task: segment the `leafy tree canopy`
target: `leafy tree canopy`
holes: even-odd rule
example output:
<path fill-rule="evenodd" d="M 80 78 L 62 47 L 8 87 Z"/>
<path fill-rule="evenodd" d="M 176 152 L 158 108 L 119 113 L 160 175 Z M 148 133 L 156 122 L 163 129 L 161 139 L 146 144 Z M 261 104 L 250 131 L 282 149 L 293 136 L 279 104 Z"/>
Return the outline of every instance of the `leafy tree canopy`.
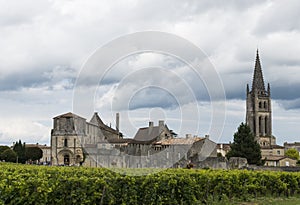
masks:
<path fill-rule="evenodd" d="M 10 147 L 6 146 L 0 146 L 0 154 L 4 151 L 8 149 L 10 149 Z"/>
<path fill-rule="evenodd" d="M 33 161 L 38 160 L 42 158 L 43 154 L 42 150 L 38 147 L 26 147 L 25 151 L 27 152 L 25 152 L 26 156 L 26 160 L 31 160 Z"/>
<path fill-rule="evenodd" d="M 5 160 L 7 162 L 16 162 L 17 158 L 17 154 L 12 150 L 11 149 L 7 149 L 1 153 L 0 156 L 1 160 Z"/>
<path fill-rule="evenodd" d="M 241 157 L 246 158 L 249 164 L 255 164 L 260 165 L 262 164 L 261 155 L 261 151 L 260 146 L 253 135 L 249 126 L 243 123 L 241 123 L 237 131 L 234 135 L 234 142 L 230 145 L 231 149 L 227 154 L 226 156 L 227 158 L 234 157 Z"/>
<path fill-rule="evenodd" d="M 294 159 L 299 160 L 299 153 L 297 149 L 293 148 L 290 149 L 289 149 L 285 152 L 285 156 L 287 156 Z"/>

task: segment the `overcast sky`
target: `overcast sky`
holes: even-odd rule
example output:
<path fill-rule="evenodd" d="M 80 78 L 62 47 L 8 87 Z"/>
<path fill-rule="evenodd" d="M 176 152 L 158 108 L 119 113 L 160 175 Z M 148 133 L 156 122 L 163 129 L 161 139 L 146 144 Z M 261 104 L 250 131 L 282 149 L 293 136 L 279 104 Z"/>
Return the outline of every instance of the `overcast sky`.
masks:
<path fill-rule="evenodd" d="M 234 133 L 239 124 L 245 120 L 245 111 L 246 83 L 251 85 L 257 47 L 259 50 L 265 83 L 271 83 L 273 113 L 273 135 L 277 137 L 277 143 L 300 141 L 300 54 L 300 2 L 296 0 L 286 1 L 233 1 L 209 0 L 196 1 L 155 0 L 143 1 L 133 0 L 123 1 L 73 0 L 25 1 L 0 0 L 0 144 L 10 144 L 20 138 L 27 143 L 49 143 L 53 117 L 73 110 L 73 91 L 81 69 L 95 51 L 118 37 L 142 31 L 160 31 L 177 35 L 193 43 L 205 53 L 222 80 L 226 96 L 226 119 L 224 125 L 214 125 L 214 129 L 223 129 L 221 136 L 211 136 L 215 141 L 222 142 L 232 141 Z M 205 88 L 205 82 L 198 81 L 182 62 L 167 55 L 150 52 L 130 56 L 118 62 L 103 79 L 103 83 L 97 86 L 93 109 L 98 112 L 104 122 L 115 127 L 114 112 L 120 112 L 121 120 L 120 128 L 126 137 L 133 137 L 138 128 L 147 125 L 150 119 L 156 122 L 160 119 L 164 119 L 170 128 L 182 136 L 186 133 L 203 136 L 210 133 L 212 114 L 209 93 Z M 139 82 L 150 78 L 157 83 L 166 78 L 163 84 L 147 87 L 138 90 L 132 89 L 140 86 Z M 201 115 L 194 116 L 193 120 L 182 118 L 182 113 L 192 117 L 195 113 L 195 106 Z M 184 88 L 182 83 L 187 81 L 192 82 L 190 91 Z M 121 104 L 124 98 L 129 99 L 129 103 Z M 89 120 L 92 116 L 82 116 Z"/>

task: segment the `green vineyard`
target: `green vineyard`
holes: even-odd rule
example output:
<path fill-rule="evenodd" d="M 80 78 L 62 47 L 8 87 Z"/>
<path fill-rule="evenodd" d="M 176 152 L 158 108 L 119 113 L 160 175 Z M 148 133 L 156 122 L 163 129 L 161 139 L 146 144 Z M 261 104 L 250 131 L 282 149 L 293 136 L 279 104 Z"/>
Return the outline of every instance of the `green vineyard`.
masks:
<path fill-rule="evenodd" d="M 207 204 L 211 201 L 218 201 L 234 199 L 246 200 L 252 198 L 268 196 L 273 197 L 287 197 L 300 195 L 300 173 L 259 171 L 235 170 L 203 170 L 175 169 L 153 170 L 139 169 L 133 170 L 121 169 L 113 171 L 100 168 L 66 167 L 53 167 L 20 165 L 0 163 L 0 204 Z"/>

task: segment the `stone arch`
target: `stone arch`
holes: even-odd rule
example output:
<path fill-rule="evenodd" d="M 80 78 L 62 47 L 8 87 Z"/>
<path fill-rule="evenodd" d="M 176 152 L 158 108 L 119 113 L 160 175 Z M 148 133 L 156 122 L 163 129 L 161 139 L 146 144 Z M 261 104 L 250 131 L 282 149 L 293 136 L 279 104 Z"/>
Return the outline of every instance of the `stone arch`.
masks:
<path fill-rule="evenodd" d="M 62 150 L 58 153 L 57 157 L 58 155 L 57 159 L 58 157 L 58 165 L 70 165 L 74 164 L 74 155 L 72 151 L 68 150 Z"/>

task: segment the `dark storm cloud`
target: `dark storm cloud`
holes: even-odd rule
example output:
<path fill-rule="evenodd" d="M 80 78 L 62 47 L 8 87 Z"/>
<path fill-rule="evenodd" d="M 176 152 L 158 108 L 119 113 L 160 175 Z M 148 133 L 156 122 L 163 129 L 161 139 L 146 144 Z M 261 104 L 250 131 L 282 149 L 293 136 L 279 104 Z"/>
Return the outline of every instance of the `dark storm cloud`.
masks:
<path fill-rule="evenodd" d="M 287 110 L 289 110 L 300 109 L 300 98 L 293 100 L 279 100 L 278 103 Z"/>
<path fill-rule="evenodd" d="M 179 106 L 178 101 L 177 103 L 176 98 L 166 91 L 158 88 L 153 87 L 151 88 L 152 87 L 145 89 L 139 91 L 131 100 L 129 104 L 129 109 L 132 110 L 142 108 L 151 108 L 158 107 L 166 109 L 173 109 Z"/>
<path fill-rule="evenodd" d="M 246 85 L 248 84 L 251 91 L 253 73 L 251 72 L 252 73 L 247 73 L 243 75 L 239 75 L 234 73 L 229 76 L 223 77 L 223 81 L 226 93 L 226 98 L 229 99 L 245 99 L 246 97 Z M 289 79 L 285 78 L 279 78 L 278 80 L 270 81 L 269 81 L 265 79 L 265 85 L 267 88 L 267 83 L 270 83 L 272 99 L 277 100 L 294 100 L 298 98 L 300 98 L 300 92 L 299 94 L 300 87 L 300 83 L 295 82 L 293 83 L 289 82 Z M 265 76 L 267 76 L 268 77 L 269 76 L 265 74 Z"/>
<path fill-rule="evenodd" d="M 34 73 L 30 74 L 18 73 L 16 74 L 8 75 L 0 80 L 0 91 L 10 91 L 17 90 L 23 87 L 33 87 L 37 85 L 39 85 L 45 82 L 45 80 L 48 80 L 45 77 L 41 77 L 41 75 L 33 74 Z"/>
<path fill-rule="evenodd" d="M 26 88 L 37 87 L 35 88 L 43 87 L 48 90 L 54 90 L 59 87 L 59 89 L 72 89 L 75 81 L 75 74 L 76 74 L 75 70 L 64 66 L 60 66 L 52 69 L 47 70 L 43 69 L 36 69 L 29 71 L 24 70 L 7 75 L 1 78 L 0 83 L 0 91 L 13 91 L 18 90 L 22 88 Z"/>
<path fill-rule="evenodd" d="M 271 87 L 272 94 L 272 98 L 274 99 L 281 100 L 294 100 L 298 98 L 300 98 L 300 91 L 299 93 L 300 87 L 300 83 L 296 84 L 287 84 L 289 83 L 285 84 L 287 85 L 277 86 L 275 82 L 274 84 L 275 85 Z"/>

